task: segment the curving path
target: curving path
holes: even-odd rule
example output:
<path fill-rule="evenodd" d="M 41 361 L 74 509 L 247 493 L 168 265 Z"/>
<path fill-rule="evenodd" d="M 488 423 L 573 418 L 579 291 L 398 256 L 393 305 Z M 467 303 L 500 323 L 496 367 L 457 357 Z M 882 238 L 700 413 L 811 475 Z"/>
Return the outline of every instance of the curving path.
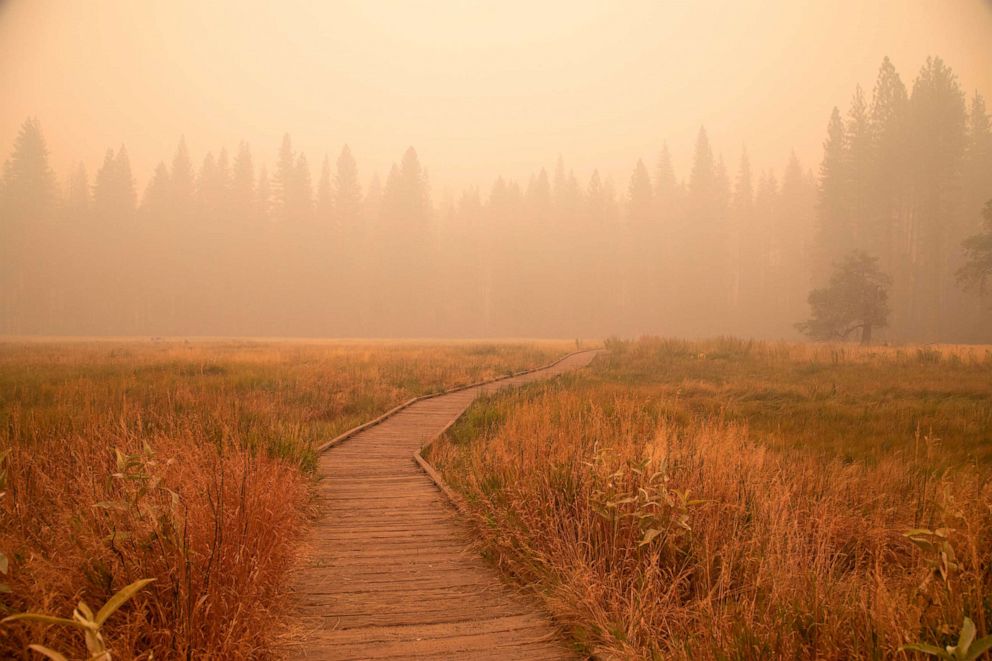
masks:
<path fill-rule="evenodd" d="M 318 467 L 322 480 L 317 490 L 323 516 L 311 532 L 311 552 L 295 578 L 294 593 L 306 640 L 289 656 L 302 659 L 565 659 L 574 657 L 547 618 L 533 602 L 509 589 L 483 559 L 469 549 L 470 532 L 435 484 L 416 463 L 412 455 L 441 432 L 482 393 L 546 378 L 587 366 L 598 351 L 573 354 L 545 369 L 417 402 L 323 453 Z"/>

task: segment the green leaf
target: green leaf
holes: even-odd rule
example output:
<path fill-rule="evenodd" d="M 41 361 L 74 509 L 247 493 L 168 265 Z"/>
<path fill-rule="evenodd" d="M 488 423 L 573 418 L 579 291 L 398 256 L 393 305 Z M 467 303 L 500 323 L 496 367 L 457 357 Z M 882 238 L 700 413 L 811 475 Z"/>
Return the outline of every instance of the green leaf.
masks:
<path fill-rule="evenodd" d="M 639 546 L 643 546 L 648 544 L 652 542 L 662 531 L 658 529 L 652 528 L 646 531 L 642 539 L 639 544 Z"/>
<path fill-rule="evenodd" d="M 948 652 L 933 645 L 919 643 L 903 645 L 900 649 L 902 651 L 914 651 L 952 661 L 954 657 L 951 656 Z"/>
<path fill-rule="evenodd" d="M 928 529 L 912 529 L 902 534 L 906 537 L 925 536 L 931 536 L 935 534 L 934 532 Z"/>
<path fill-rule="evenodd" d="M 967 657 L 968 661 L 972 661 L 976 660 L 984 653 L 992 648 L 992 636 L 986 636 L 974 642 L 970 647 Z"/>
<path fill-rule="evenodd" d="M 925 540 L 914 538 L 910 538 L 911 542 L 926 552 L 932 554 L 937 552 L 936 547 L 930 542 Z"/>
<path fill-rule="evenodd" d="M 31 644 L 27 647 L 32 650 L 37 652 L 54 661 L 68 661 L 66 657 L 60 653 L 47 647 L 37 644 Z"/>
<path fill-rule="evenodd" d="M 94 619 L 93 611 L 84 601 L 80 601 L 77 606 L 76 612 L 82 617 L 75 618 L 78 620 L 90 623 L 95 624 Z"/>
<path fill-rule="evenodd" d="M 156 579 L 141 579 L 126 586 L 112 596 L 96 614 L 95 621 L 97 625 L 102 625 L 106 619 L 147 585 L 153 582 Z"/>
<path fill-rule="evenodd" d="M 6 617 L 0 621 L 0 623 L 5 623 L 17 621 L 30 621 L 48 624 L 66 626 L 70 626 L 82 629 L 88 628 L 81 623 L 74 620 L 40 614 L 30 613 L 22 613 Z"/>
<path fill-rule="evenodd" d="M 965 617 L 962 626 L 959 636 L 958 642 L 955 649 L 961 657 L 966 657 L 970 647 L 974 641 L 976 634 L 976 629 L 974 623 L 969 617 Z"/>
<path fill-rule="evenodd" d="M 99 632 L 99 628 L 84 631 L 86 648 L 91 654 L 90 659 L 94 661 L 105 658 L 106 649 L 102 637 Z"/>

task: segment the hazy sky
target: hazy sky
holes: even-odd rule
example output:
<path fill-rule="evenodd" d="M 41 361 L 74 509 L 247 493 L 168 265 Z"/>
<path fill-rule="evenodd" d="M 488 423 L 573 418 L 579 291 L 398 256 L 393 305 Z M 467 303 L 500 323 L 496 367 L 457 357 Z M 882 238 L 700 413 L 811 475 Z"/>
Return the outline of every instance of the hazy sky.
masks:
<path fill-rule="evenodd" d="M 317 173 L 323 155 L 350 143 L 366 180 L 373 170 L 384 171 L 412 143 L 430 170 L 436 196 L 474 182 L 486 187 L 497 173 L 521 178 L 562 154 L 583 180 L 598 166 L 625 187 L 631 166 L 639 155 L 653 162 L 663 141 L 669 141 L 680 175 L 685 175 L 696 130 L 703 123 L 733 171 L 745 142 L 757 166 L 780 168 L 793 147 L 807 166 L 815 166 L 831 106 L 847 103 L 856 82 L 869 92 L 882 57 L 889 54 L 908 86 L 928 54 L 940 54 L 958 74 L 964 89 L 992 95 L 992 4 L 987 0 L 774 0 L 743 2 L 473 0 L 292 2 L 237 0 L 0 0 L 0 149 L 5 159 L 19 125 L 28 114 L 40 117 L 59 173 L 81 158 L 93 173 L 107 146 L 128 145 L 141 191 L 155 161 L 172 155 L 178 135 L 184 134 L 197 162 L 207 150 L 249 139 L 257 157 L 271 163 L 283 132 L 289 131 Z"/>

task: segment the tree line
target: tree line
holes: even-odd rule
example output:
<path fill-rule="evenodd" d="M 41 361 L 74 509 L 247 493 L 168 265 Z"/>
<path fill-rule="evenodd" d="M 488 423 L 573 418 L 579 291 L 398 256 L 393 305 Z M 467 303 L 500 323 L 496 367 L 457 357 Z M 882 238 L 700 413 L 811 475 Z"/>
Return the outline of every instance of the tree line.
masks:
<path fill-rule="evenodd" d="M 139 196 L 125 146 L 109 151 L 92 179 L 82 164 L 61 182 L 52 170 L 41 126 L 32 118 L 23 123 L 0 181 L 0 334 L 384 336 L 593 336 L 638 334 L 787 336 L 806 314 L 809 291 L 828 278 L 832 266 L 856 251 L 874 258 L 891 283 L 889 338 L 906 340 L 989 341 L 992 334 L 987 300 L 958 286 L 955 275 L 963 266 L 968 237 L 980 232 L 982 204 L 992 196 L 992 125 L 982 96 L 966 97 L 952 71 L 938 58 L 930 58 L 908 91 L 890 60 L 884 60 L 870 96 L 857 87 L 846 114 L 834 109 L 827 126 L 823 157 L 815 175 L 793 156 L 781 172 L 754 172 L 745 151 L 731 175 L 701 128 L 687 175 L 680 177 L 666 148 L 648 163 L 639 160 L 621 189 L 595 171 L 581 180 L 562 160 L 521 182 L 500 178 L 486 191 L 468 189 L 456 201 L 434 204 L 427 172 L 410 147 L 383 179 L 363 180 L 349 147 L 314 169 L 286 135 L 269 171 L 243 142 L 235 152 L 208 153 L 196 166 L 182 139 L 170 160 L 159 164 Z"/>

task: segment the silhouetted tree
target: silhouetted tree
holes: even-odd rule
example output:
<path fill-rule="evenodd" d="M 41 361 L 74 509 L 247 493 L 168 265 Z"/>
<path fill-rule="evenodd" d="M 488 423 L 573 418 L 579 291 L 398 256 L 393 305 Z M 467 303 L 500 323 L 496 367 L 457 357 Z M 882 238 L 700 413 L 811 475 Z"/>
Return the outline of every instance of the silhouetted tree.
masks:
<path fill-rule="evenodd" d="M 91 193 L 88 175 L 85 167 L 81 162 L 74 171 L 67 184 L 65 196 L 62 205 L 62 216 L 65 221 L 77 224 L 85 224 L 89 219 L 91 208 Z"/>
<path fill-rule="evenodd" d="M 22 125 L 15 140 L 12 154 L 4 164 L 2 181 L 0 179 L 0 207 L 6 222 L 37 222 L 48 220 L 54 211 L 57 186 L 55 176 L 49 164 L 48 151 L 39 121 L 34 118 L 28 118 Z"/>
<path fill-rule="evenodd" d="M 259 221 L 264 224 L 272 221 L 272 195 L 270 183 L 266 167 L 263 165 L 260 170 L 259 175 L 255 198 L 255 208 L 254 212 Z"/>
<path fill-rule="evenodd" d="M 132 220 L 136 206 L 135 182 L 131 171 L 129 158 L 125 147 L 121 145 L 115 156 L 113 150 L 108 150 L 102 166 L 96 176 L 93 195 L 93 207 L 96 220 L 105 227 L 122 224 Z"/>
<path fill-rule="evenodd" d="M 320 223 L 325 225 L 330 224 L 333 220 L 333 211 L 330 165 L 329 157 L 325 154 L 321 168 L 321 172 L 318 183 L 315 204 L 315 217 Z"/>
<path fill-rule="evenodd" d="M 53 218 L 56 207 L 57 186 L 55 176 L 49 164 L 47 147 L 37 119 L 29 118 L 22 125 L 15 140 L 12 154 L 5 163 L 0 181 L 0 315 L 0 332 L 9 332 L 16 323 L 23 328 L 38 328 L 45 318 L 52 319 L 55 315 L 51 305 L 44 311 L 39 309 L 51 296 L 52 286 L 44 281 L 49 277 L 43 266 L 53 257 L 48 224 Z"/>
<path fill-rule="evenodd" d="M 805 294 L 811 282 L 806 266 L 809 262 L 814 220 L 811 213 L 815 202 L 815 185 L 807 178 L 796 155 L 792 153 L 783 173 L 778 203 L 777 221 L 771 232 L 770 264 L 771 278 L 775 285 L 767 294 L 777 303 L 776 327 L 783 327 L 802 312 Z"/>
<path fill-rule="evenodd" d="M 139 213 L 145 221 L 158 225 L 162 225 L 166 223 L 170 213 L 172 199 L 171 194 L 172 190 L 168 171 L 164 163 L 160 162 L 155 169 L 142 197 Z"/>
<path fill-rule="evenodd" d="M 653 207 L 653 193 L 652 186 L 647 169 L 642 160 L 638 158 L 628 186 L 626 205 L 626 218 L 629 223 L 640 224 L 651 222 L 654 218 Z"/>
<path fill-rule="evenodd" d="M 888 289 L 891 283 L 890 277 L 879 271 L 876 259 L 860 251 L 855 251 L 836 264 L 827 287 L 811 291 L 808 299 L 812 315 L 810 319 L 796 325 L 799 330 L 810 337 L 819 340 L 846 339 L 856 330 L 861 330 L 861 343 L 867 344 L 871 343 L 874 328 L 886 327 L 888 318 Z"/>
<path fill-rule="evenodd" d="M 731 302 L 737 313 L 741 315 L 753 308 L 752 298 L 757 294 L 759 277 L 756 268 L 759 262 L 760 244 L 761 239 L 755 227 L 754 210 L 754 187 L 750 161 L 746 148 L 742 154 L 730 204 L 729 217 L 730 240 L 735 249 L 732 255 L 734 275 L 732 279 Z"/>
<path fill-rule="evenodd" d="M 192 222 L 195 197 L 195 177 L 192 162 L 184 138 L 181 138 L 173 158 L 170 171 L 171 199 L 172 214 L 175 221 L 182 223 Z"/>
<path fill-rule="evenodd" d="M 293 191 L 293 214 L 296 219 L 304 221 L 311 219 L 313 211 L 313 195 L 311 174 L 306 156 L 302 153 L 297 156 L 294 170 Z"/>
<path fill-rule="evenodd" d="M 847 202 L 848 223 L 852 233 L 853 245 L 862 247 L 868 244 L 867 220 L 869 213 L 871 196 L 873 157 L 872 135 L 866 101 L 861 87 L 857 85 L 844 126 L 844 147 Z"/>
<path fill-rule="evenodd" d="M 987 283 L 992 277 L 992 198 L 984 205 L 983 216 L 983 231 L 966 239 L 963 244 L 966 257 L 965 262 L 956 273 L 958 282 L 966 291 L 973 291 L 983 296 L 987 294 Z"/>
<path fill-rule="evenodd" d="M 839 110 L 835 107 L 832 112 L 827 131 L 827 136 L 823 145 L 824 153 L 819 172 L 819 193 L 817 207 L 817 239 L 816 272 L 820 275 L 825 274 L 829 265 L 841 255 L 849 252 L 855 248 L 855 239 L 850 216 L 850 209 L 848 164 L 845 149 L 845 129 Z"/>
<path fill-rule="evenodd" d="M 240 145 L 232 167 L 231 192 L 231 209 L 232 221 L 243 228 L 257 219 L 255 175 L 253 159 L 249 145 L 243 141 Z"/>
<path fill-rule="evenodd" d="M 364 214 L 367 219 L 377 219 L 381 216 L 382 207 L 383 189 L 381 179 L 376 172 L 371 179 L 363 201 L 363 208 Z"/>
<path fill-rule="evenodd" d="M 230 198 L 230 172 L 226 150 L 221 150 L 220 155 L 217 159 L 209 151 L 204 160 L 197 182 L 196 193 L 196 202 L 200 220 L 203 225 L 219 225 L 227 221 L 226 213 Z"/>
<path fill-rule="evenodd" d="M 874 89 L 869 118 L 871 158 L 867 180 L 868 213 L 865 222 L 865 246 L 868 251 L 879 256 L 882 268 L 895 271 L 904 258 L 897 247 L 904 244 L 906 216 L 908 162 L 905 152 L 908 138 L 906 119 L 908 100 L 906 87 L 887 56 L 880 67 Z"/>
<path fill-rule="evenodd" d="M 362 214 L 362 207 L 363 201 L 361 187 L 358 176 L 357 165 L 349 147 L 345 145 L 340 152 L 336 164 L 336 170 L 333 180 L 332 202 L 336 219 L 339 224 L 351 227 L 359 224 Z"/>
<path fill-rule="evenodd" d="M 692 283 L 690 287 L 683 287 L 681 297 L 677 304 L 687 311 L 687 331 L 695 333 L 718 329 L 726 320 L 725 313 L 729 305 L 729 289 L 728 248 L 726 230 L 727 181 L 725 172 L 714 156 L 706 131 L 702 127 L 697 136 L 692 169 L 690 174 L 686 210 L 682 232 L 674 238 L 682 256 L 679 262 L 684 283 Z"/>
<path fill-rule="evenodd" d="M 950 256 L 966 235 L 961 223 L 959 187 L 966 137 L 964 96 L 953 73 L 940 58 L 928 58 L 913 86 L 908 109 L 912 150 L 910 181 L 913 193 L 909 232 L 912 242 L 912 294 L 907 315 L 909 335 L 932 342 L 940 337 L 948 320 L 947 294 L 953 279 L 954 268 Z"/>
<path fill-rule="evenodd" d="M 283 137 L 276 163 L 275 172 L 271 181 L 272 193 L 272 200 L 274 208 L 274 220 L 281 222 L 287 222 L 292 218 L 294 209 L 294 183 L 296 175 L 296 161 L 290 136 L 287 132 Z"/>

